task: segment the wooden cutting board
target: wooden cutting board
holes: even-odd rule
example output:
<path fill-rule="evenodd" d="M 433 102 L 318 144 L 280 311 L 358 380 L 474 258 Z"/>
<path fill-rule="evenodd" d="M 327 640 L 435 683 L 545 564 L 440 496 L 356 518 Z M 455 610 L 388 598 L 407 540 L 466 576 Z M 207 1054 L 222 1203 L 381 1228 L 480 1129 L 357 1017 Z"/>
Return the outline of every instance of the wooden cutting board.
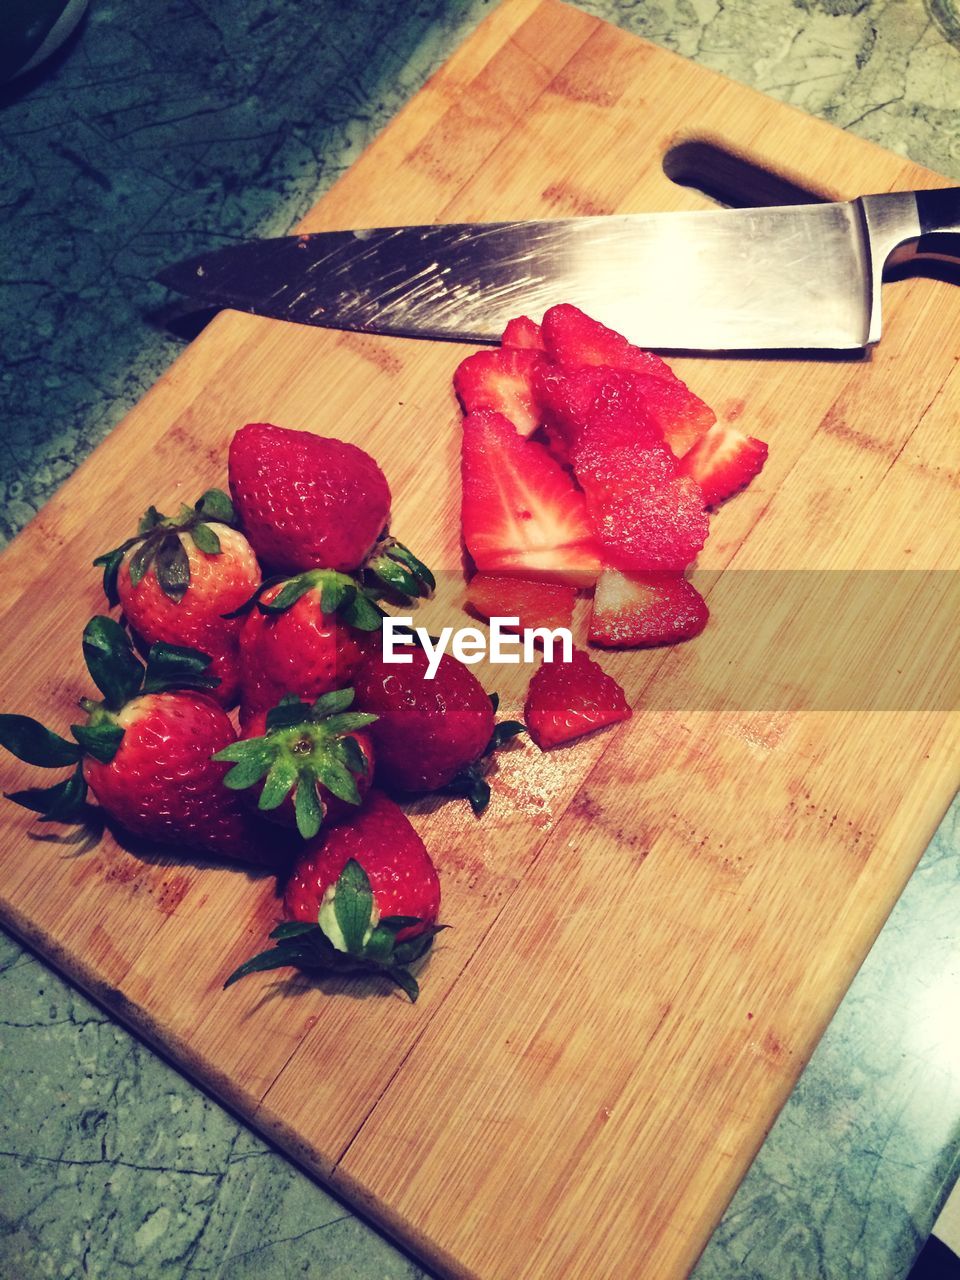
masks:
<path fill-rule="evenodd" d="M 699 641 L 667 651 L 611 655 L 606 661 L 637 707 L 630 723 L 544 757 L 530 744 L 504 755 L 489 812 L 478 822 L 458 803 L 415 805 L 414 818 L 441 866 L 448 931 L 428 963 L 416 1007 L 392 991 L 261 974 L 223 993 L 223 976 L 261 944 L 278 905 L 269 878 L 52 831 L 4 805 L 0 879 L 3 920 L 119 1016 L 436 1268 L 481 1277 L 679 1277 L 692 1265 L 941 817 L 954 791 L 958 725 L 953 699 L 932 696 L 949 673 L 955 614 L 944 608 L 921 623 L 926 658 L 889 706 L 837 689 L 829 706 L 797 675 L 812 636 L 835 632 L 838 602 L 814 587 L 841 571 L 929 570 L 915 581 L 948 581 L 960 551 L 955 476 L 948 468 L 960 405 L 960 291 L 922 279 L 888 288 L 884 341 L 869 360 L 685 359 L 675 367 L 710 404 L 771 444 L 762 477 L 716 516 L 703 562 L 714 618 Z M 551 0 L 506 0 L 305 219 L 304 229 L 701 207 L 705 198 L 665 178 L 661 158 L 678 141 L 709 141 L 827 197 L 943 184 L 935 175 Z M 65 727 L 84 684 L 78 642 L 83 622 L 102 606 L 91 558 L 120 540 L 149 501 L 165 505 L 223 480 L 226 441 L 245 420 L 269 420 L 362 442 L 381 462 L 395 492 L 395 530 L 458 583 L 458 422 L 449 378 L 464 350 L 448 345 L 337 334 L 225 312 L 200 336 L 3 556 L 0 637 L 5 657 L 0 704 Z M 892 592 L 892 608 L 860 611 L 866 647 L 818 654 L 819 674 L 888 671 L 893 638 L 915 624 L 916 609 Z M 770 633 L 771 583 L 782 573 L 802 575 L 815 625 L 799 645 L 789 626 L 808 611 L 792 604 Z M 722 673 L 740 670 L 762 693 L 715 705 L 702 693 Z M 488 674 L 515 706 L 526 675 L 503 668 Z M 26 786 L 28 770 L 4 763 L 3 785 Z M 790 656 L 773 687 L 766 674 L 777 652 Z M 722 590 L 740 583 L 736 609 Z"/>

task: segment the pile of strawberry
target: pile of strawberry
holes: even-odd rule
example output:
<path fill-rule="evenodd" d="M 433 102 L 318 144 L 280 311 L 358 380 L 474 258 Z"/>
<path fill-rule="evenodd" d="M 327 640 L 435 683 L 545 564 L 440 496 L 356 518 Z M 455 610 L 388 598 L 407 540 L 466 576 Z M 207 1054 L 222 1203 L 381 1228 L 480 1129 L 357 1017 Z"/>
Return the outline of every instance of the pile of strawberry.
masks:
<path fill-rule="evenodd" d="M 29 765 L 72 771 L 53 787 L 24 789 L 8 797 L 50 821 L 84 819 L 90 792 L 107 820 L 137 837 L 218 858 L 267 866 L 286 875 L 285 920 L 272 935 L 277 945 L 231 975 L 291 964 L 313 971 L 373 970 L 392 978 L 414 999 L 418 990 L 408 965 L 425 953 L 438 929 L 439 878 L 423 842 L 391 795 L 443 791 L 466 796 L 478 812 L 490 794 L 483 772 L 489 753 L 523 728 L 516 722 L 495 723 L 495 706 L 469 668 L 447 654 L 432 681 L 423 680 L 423 651 L 407 666 L 384 665 L 380 633 L 386 605 L 430 592 L 435 582 L 427 566 L 389 534 L 390 489 L 374 458 L 350 443 L 265 424 L 250 424 L 234 434 L 228 460 L 230 495 L 213 489 L 172 517 L 150 507 L 133 536 L 98 559 L 107 600 L 121 615 L 92 617 L 83 634 L 83 654 L 98 696 L 80 700 L 84 718 L 63 738 L 25 715 L 0 715 L 0 743 Z"/>
<path fill-rule="evenodd" d="M 521 626 L 569 626 L 578 589 L 594 589 L 588 642 L 608 649 L 672 644 L 699 635 L 709 619 L 706 603 L 686 576 L 709 532 L 709 511 L 743 488 L 763 468 L 768 446 L 724 423 L 656 355 L 638 348 L 568 303 L 550 307 L 539 324 L 524 316 L 509 322 L 499 347 L 468 356 L 455 371 L 454 385 L 464 410 L 462 446 L 462 525 L 464 541 L 478 571 L 468 586 L 468 603 L 483 616 L 517 616 Z M 532 681 L 524 718 L 535 741 L 546 748 L 630 714 L 620 689 L 583 651 L 576 652 L 577 674 L 546 663 Z M 570 714 L 570 690 L 574 685 L 589 702 L 578 717 Z"/>

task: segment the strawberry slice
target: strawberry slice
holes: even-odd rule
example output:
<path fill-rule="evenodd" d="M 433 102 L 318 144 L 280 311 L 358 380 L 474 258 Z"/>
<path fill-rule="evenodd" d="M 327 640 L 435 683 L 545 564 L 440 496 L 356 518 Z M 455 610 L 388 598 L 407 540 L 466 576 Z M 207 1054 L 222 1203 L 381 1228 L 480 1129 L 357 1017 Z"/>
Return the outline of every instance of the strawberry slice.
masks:
<path fill-rule="evenodd" d="M 594 320 L 575 306 L 566 303 L 557 305 L 547 310 L 543 317 L 542 332 L 545 349 L 558 363 L 572 367 L 587 365 L 602 365 L 645 373 L 669 379 L 674 376 L 668 366 L 660 357 L 632 345 L 625 337 Z"/>
<path fill-rule="evenodd" d="M 624 443 L 614 430 L 605 431 L 602 423 L 589 426 L 581 436 L 573 459 L 575 474 L 586 494 L 588 512 L 606 565 L 633 571 L 682 571 L 702 550 L 710 526 L 701 490 L 690 477 L 677 475 L 678 462 L 663 443 L 645 447 L 640 443 Z"/>
<path fill-rule="evenodd" d="M 626 574 L 613 569 L 605 569 L 598 579 L 589 630 L 591 643 L 610 648 L 645 647 L 672 643 L 694 637 L 704 629 L 709 616 L 707 605 L 696 589 L 681 573 Z"/>
<path fill-rule="evenodd" d="M 545 357 L 537 351 L 512 347 L 502 347 L 475 353 L 461 362 L 454 374 L 454 385 L 466 414 L 481 410 L 492 410 L 504 415 L 523 436 L 529 436 L 541 423 L 541 414 L 534 387 L 534 373 Z"/>
<path fill-rule="evenodd" d="M 525 315 L 509 320 L 501 338 L 501 347 L 529 349 L 544 352 L 544 348 L 541 326 Z"/>
<path fill-rule="evenodd" d="M 466 602 L 484 618 L 501 617 L 518 617 L 520 629 L 539 627 L 555 628 L 570 627 L 576 595 L 576 588 L 562 583 L 549 583 L 477 573 L 471 580 L 467 589 Z"/>
<path fill-rule="evenodd" d="M 768 454 L 768 444 L 748 436 L 728 425 L 717 422 L 694 446 L 683 458 L 680 465 L 680 473 L 691 477 L 701 487 L 706 505 L 712 506 L 724 501 L 746 485 L 761 471 Z"/>
<path fill-rule="evenodd" d="M 587 514 L 584 496 L 544 446 L 522 438 L 505 416 L 491 410 L 468 414 L 463 425 L 462 450 L 462 526 L 464 540 L 478 570 L 542 580 L 564 581 L 574 585 L 591 585 L 600 570 L 599 552 Z"/>
<path fill-rule="evenodd" d="M 545 750 L 611 724 L 628 719 L 632 714 L 621 686 L 582 650 L 574 649 L 570 662 L 544 662 L 530 681 L 524 709 L 524 721 L 532 738 L 541 749 Z"/>

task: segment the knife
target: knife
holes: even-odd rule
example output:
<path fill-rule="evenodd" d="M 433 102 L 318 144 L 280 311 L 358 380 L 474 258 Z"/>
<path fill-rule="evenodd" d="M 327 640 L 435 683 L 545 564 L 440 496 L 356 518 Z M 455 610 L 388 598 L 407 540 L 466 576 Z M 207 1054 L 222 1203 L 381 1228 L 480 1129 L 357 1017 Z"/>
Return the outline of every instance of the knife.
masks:
<path fill-rule="evenodd" d="M 285 320 L 379 334 L 488 343 L 497 341 L 508 319 L 524 312 L 536 318 L 557 302 L 571 302 L 641 346 L 662 350 L 862 349 L 878 341 L 881 333 L 881 281 L 884 267 L 920 257 L 960 262 L 960 187 L 865 196 L 849 202 L 669 213 L 615 215 L 556 220 L 434 225 L 314 233 L 248 241 L 194 257 L 162 270 L 159 282 L 201 301 Z"/>

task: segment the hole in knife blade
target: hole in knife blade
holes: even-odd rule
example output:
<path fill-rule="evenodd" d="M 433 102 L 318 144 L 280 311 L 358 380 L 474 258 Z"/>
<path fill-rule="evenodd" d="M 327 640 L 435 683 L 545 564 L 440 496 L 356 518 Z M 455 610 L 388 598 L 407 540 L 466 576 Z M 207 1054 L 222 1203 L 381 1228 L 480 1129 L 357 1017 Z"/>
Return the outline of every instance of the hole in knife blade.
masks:
<path fill-rule="evenodd" d="M 676 184 L 696 190 L 720 206 L 736 208 L 804 204 L 825 202 L 833 198 L 811 188 L 802 187 L 784 176 L 758 165 L 713 143 L 701 140 L 687 140 L 673 146 L 663 156 L 662 167 L 666 176 Z"/>

